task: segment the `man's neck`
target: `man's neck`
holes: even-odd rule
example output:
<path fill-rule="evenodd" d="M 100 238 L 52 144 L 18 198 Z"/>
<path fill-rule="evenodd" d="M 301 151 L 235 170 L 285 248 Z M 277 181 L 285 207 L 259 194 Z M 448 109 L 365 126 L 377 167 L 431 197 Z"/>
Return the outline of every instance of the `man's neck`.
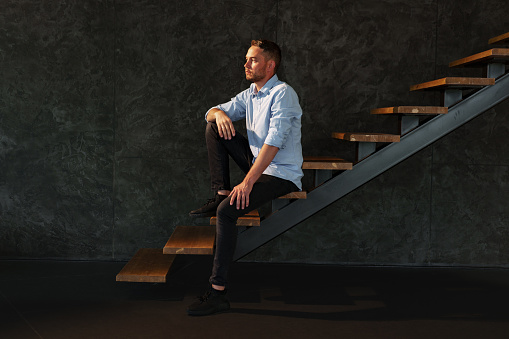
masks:
<path fill-rule="evenodd" d="M 274 75 L 273 73 L 272 75 L 268 76 L 265 78 L 257 82 L 255 82 L 255 84 L 257 92 L 259 92 L 263 87 Z"/>

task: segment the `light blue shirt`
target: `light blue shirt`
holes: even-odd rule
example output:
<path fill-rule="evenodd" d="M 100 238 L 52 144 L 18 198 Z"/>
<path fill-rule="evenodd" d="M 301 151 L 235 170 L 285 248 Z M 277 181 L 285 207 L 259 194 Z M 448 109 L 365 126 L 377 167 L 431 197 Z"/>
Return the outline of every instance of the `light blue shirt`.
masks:
<path fill-rule="evenodd" d="M 264 144 L 280 148 L 274 159 L 263 173 L 291 181 L 301 190 L 302 188 L 301 179 L 303 175 L 302 169 L 301 122 L 302 111 L 297 94 L 289 85 L 281 81 L 274 75 L 258 92 L 254 83 L 247 89 L 237 95 L 228 102 L 214 107 L 223 111 L 234 121 L 245 119 L 248 139 L 252 153 L 255 160 Z"/>

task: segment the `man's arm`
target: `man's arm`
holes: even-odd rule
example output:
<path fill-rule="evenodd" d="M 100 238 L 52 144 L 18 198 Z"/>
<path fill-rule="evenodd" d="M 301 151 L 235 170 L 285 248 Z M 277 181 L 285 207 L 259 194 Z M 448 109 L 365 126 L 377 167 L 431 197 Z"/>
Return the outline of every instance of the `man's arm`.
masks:
<path fill-rule="evenodd" d="M 207 114 L 206 118 L 208 122 L 215 122 L 218 127 L 218 131 L 221 138 L 231 140 L 232 137 L 235 136 L 235 129 L 233 125 L 232 121 L 225 112 L 221 110 L 216 108 L 212 108 Z"/>
<path fill-rule="evenodd" d="M 236 209 L 243 209 L 249 206 L 249 196 L 254 184 L 273 160 L 280 148 L 264 144 L 253 165 L 242 182 L 238 185 L 234 187 L 230 194 L 231 198 L 230 203 L 232 206 L 236 200 Z"/>
<path fill-rule="evenodd" d="M 235 135 L 235 129 L 232 122 L 233 121 L 244 119 L 246 115 L 246 98 L 249 96 L 250 90 L 248 89 L 238 94 L 228 102 L 212 108 L 206 113 L 206 120 L 209 122 L 215 122 L 218 127 L 220 137 L 229 140 Z"/>

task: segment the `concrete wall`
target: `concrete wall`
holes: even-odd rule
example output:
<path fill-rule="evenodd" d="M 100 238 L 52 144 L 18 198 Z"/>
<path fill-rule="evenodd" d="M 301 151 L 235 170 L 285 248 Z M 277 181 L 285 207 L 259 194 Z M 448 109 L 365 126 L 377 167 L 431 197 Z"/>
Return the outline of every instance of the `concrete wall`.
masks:
<path fill-rule="evenodd" d="M 62 1 L 8 0 L 0 2 L 0 254 L 2 258 L 127 259 L 140 247 L 162 247 L 176 225 L 196 224 L 186 214 L 210 196 L 203 132 L 205 110 L 224 101 L 250 85 L 243 78 L 243 58 L 252 38 L 262 37 L 277 41 L 283 49 L 283 62 L 279 77 L 291 84 L 299 94 L 303 111 L 303 148 L 306 155 L 334 155 L 353 160 L 353 145 L 328 138 L 332 131 L 397 132 L 396 118 L 369 115 L 370 108 L 412 104 L 440 104 L 435 93 L 409 93 L 408 86 L 448 75 L 481 75 L 480 70 L 448 70 L 448 62 L 489 48 L 487 39 L 508 31 L 505 0 L 388 0 L 294 1 L 286 0 L 234 1 L 78 0 Z M 421 265 L 433 264 L 458 265 L 506 266 L 509 259 L 509 211 L 507 207 L 509 175 L 509 105 L 506 101 L 249 255 L 246 260 L 291 262 Z"/>

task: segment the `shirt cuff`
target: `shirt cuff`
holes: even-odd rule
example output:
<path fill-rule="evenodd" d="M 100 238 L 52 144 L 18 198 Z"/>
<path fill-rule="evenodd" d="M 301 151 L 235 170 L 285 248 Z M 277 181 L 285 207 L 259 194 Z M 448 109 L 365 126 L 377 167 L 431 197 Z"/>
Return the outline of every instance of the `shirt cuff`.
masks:
<path fill-rule="evenodd" d="M 215 106 L 211 108 L 206 112 L 205 117 L 205 121 L 207 121 L 208 123 L 207 117 L 210 111 L 215 108 L 218 108 L 218 106 Z"/>
<path fill-rule="evenodd" d="M 282 149 L 283 144 L 285 140 L 285 136 L 281 133 L 275 130 L 269 130 L 269 132 L 264 142 L 266 144 L 270 146 L 274 146 L 280 148 L 278 149 Z"/>

